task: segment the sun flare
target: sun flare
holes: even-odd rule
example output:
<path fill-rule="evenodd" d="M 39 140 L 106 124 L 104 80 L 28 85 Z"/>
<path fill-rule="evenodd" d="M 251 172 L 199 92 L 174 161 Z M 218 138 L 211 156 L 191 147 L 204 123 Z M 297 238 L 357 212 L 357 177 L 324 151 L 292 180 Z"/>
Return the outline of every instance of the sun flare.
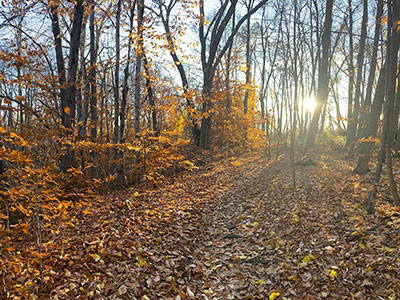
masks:
<path fill-rule="evenodd" d="M 303 107 L 306 112 L 308 112 L 313 113 L 316 105 L 315 97 L 311 96 L 309 97 L 304 99 L 303 102 Z"/>

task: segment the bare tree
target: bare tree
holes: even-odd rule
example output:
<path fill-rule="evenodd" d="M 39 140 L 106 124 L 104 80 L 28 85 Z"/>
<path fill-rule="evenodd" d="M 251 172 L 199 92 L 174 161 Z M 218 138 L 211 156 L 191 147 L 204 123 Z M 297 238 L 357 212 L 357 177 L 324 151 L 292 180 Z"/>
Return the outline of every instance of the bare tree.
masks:
<path fill-rule="evenodd" d="M 361 32 L 358 55 L 357 56 L 357 70 L 355 87 L 354 102 L 354 107 L 352 116 L 349 122 L 346 144 L 349 148 L 351 153 L 353 153 L 356 136 L 358 122 L 360 109 L 361 85 L 363 70 L 364 63 L 365 45 L 367 29 L 368 17 L 368 0 L 363 0 L 363 14 Z"/>
<path fill-rule="evenodd" d="M 84 12 L 84 0 L 77 0 L 74 5 L 74 12 L 69 45 L 69 58 L 67 72 L 65 68 L 62 41 L 62 37 L 60 28 L 58 8 L 57 4 L 52 2 L 50 5 L 50 14 L 52 22 L 52 30 L 54 38 L 54 44 L 55 48 L 58 74 L 60 87 L 61 113 L 62 125 L 65 129 L 64 134 L 69 136 L 72 132 L 72 128 L 75 121 L 76 99 L 76 89 L 78 62 L 78 58 L 80 42 L 80 38 L 82 30 L 82 23 Z M 75 157 L 74 152 L 68 145 L 66 152 L 61 158 L 61 171 L 66 172 L 75 165 Z"/>
<path fill-rule="evenodd" d="M 329 79 L 328 68 L 329 56 L 331 41 L 332 15 L 333 4 L 333 0 L 327 0 L 326 7 L 326 13 L 324 26 L 324 30 L 322 38 L 322 55 L 321 62 L 318 75 L 318 80 L 317 101 L 312 120 L 310 126 L 305 146 L 304 152 L 307 152 L 308 149 L 314 146 L 316 136 L 318 128 L 318 124 L 321 113 L 323 106 L 327 103 L 329 88 Z"/>

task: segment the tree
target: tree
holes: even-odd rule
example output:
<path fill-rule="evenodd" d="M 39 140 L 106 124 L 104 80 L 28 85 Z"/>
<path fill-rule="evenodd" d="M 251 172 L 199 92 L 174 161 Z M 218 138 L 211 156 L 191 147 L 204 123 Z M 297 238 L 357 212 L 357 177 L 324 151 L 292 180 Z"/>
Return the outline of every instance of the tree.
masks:
<path fill-rule="evenodd" d="M 363 72 L 364 60 L 365 45 L 367 28 L 368 18 L 368 0 L 363 0 L 363 14 L 361 32 L 358 55 L 357 56 L 357 70 L 355 90 L 354 99 L 354 107 L 352 116 L 349 122 L 348 129 L 348 133 L 346 144 L 350 149 L 350 153 L 353 153 L 356 136 L 358 122 L 360 109 L 361 87 L 362 76 Z"/>
<path fill-rule="evenodd" d="M 315 140 L 318 128 L 318 124 L 321 113 L 323 106 L 327 103 L 329 88 L 329 81 L 328 66 L 329 56 L 331 41 L 332 15 L 333 4 L 333 0 L 327 0 L 326 5 L 326 12 L 323 35 L 322 38 L 322 54 L 321 63 L 319 68 L 318 79 L 318 86 L 316 104 L 305 145 L 305 149 L 304 152 L 307 152 L 309 148 L 313 147 L 315 143 Z"/>
<path fill-rule="evenodd" d="M 358 150 L 359 154 L 357 165 L 354 170 L 354 173 L 360 174 L 364 174 L 368 172 L 368 165 L 371 149 L 375 142 L 368 141 L 376 136 L 378 128 L 378 123 L 381 113 L 384 100 L 385 74 L 386 74 L 384 65 L 381 69 L 376 88 L 373 101 L 371 106 L 372 89 L 373 87 L 374 79 L 376 75 L 377 58 L 379 39 L 381 28 L 381 22 L 383 11 L 383 0 L 379 0 L 377 6 L 374 37 L 373 51 L 370 66 L 370 72 L 368 78 L 366 94 L 363 108 L 361 111 L 361 123 L 366 127 L 361 130 L 363 140 L 362 140 Z"/>
<path fill-rule="evenodd" d="M 80 44 L 80 38 L 82 30 L 82 23 L 84 12 L 84 0 L 77 0 L 74 5 L 73 22 L 71 30 L 71 35 L 69 43 L 69 53 L 68 70 L 65 69 L 62 41 L 58 11 L 58 6 L 55 2 L 50 3 L 50 13 L 52 21 L 52 28 L 54 39 L 54 44 L 56 55 L 58 73 L 60 89 L 61 109 L 61 115 L 63 130 L 66 136 L 71 135 L 73 126 L 75 120 L 76 98 L 76 90 L 79 48 Z M 75 157 L 73 149 L 67 145 L 66 153 L 61 158 L 61 170 L 65 173 L 72 167 L 75 165 Z"/>
<path fill-rule="evenodd" d="M 210 132 L 212 124 L 212 115 L 211 111 L 212 107 L 211 95 L 212 91 L 214 75 L 224 55 L 229 48 L 232 42 L 234 37 L 243 23 L 253 14 L 259 10 L 269 0 L 262 0 L 245 14 L 237 23 L 225 44 L 221 45 L 221 38 L 236 9 L 237 0 L 230 1 L 226 0 L 223 2 L 206 31 L 205 30 L 205 22 L 204 1 L 200 0 L 199 5 L 200 14 L 199 31 L 199 35 L 201 50 L 201 62 L 203 74 L 202 89 L 202 114 L 199 146 L 203 149 L 208 149 L 210 145 Z M 218 52 L 219 47 L 221 50 Z"/>
<path fill-rule="evenodd" d="M 400 205 L 400 201 L 392 169 L 392 150 L 395 131 L 395 127 L 393 126 L 394 120 L 399 117 L 394 115 L 394 111 L 396 91 L 398 54 L 400 43 L 399 31 L 400 19 L 400 6 L 398 2 L 390 0 L 387 5 L 388 5 L 388 48 L 386 56 L 385 89 L 384 119 L 378 161 L 375 171 L 374 178 L 373 188 L 368 197 L 366 203 L 366 210 L 371 214 L 374 210 L 374 201 L 377 191 L 377 186 L 380 180 L 383 163 L 386 157 L 386 161 L 388 174 L 391 193 L 396 205 Z"/>
<path fill-rule="evenodd" d="M 155 14 L 160 17 L 164 28 L 169 52 L 174 64 L 178 71 L 180 77 L 183 93 L 187 103 L 187 108 L 189 115 L 190 124 L 192 137 L 194 143 L 197 144 L 199 143 L 199 131 L 198 127 L 194 113 L 195 111 L 195 107 L 193 101 L 192 95 L 189 84 L 188 77 L 183 64 L 182 60 L 178 57 L 177 49 L 170 26 L 171 14 L 173 9 L 178 2 L 177 0 L 170 0 L 168 4 L 158 0 L 156 1 L 158 8 L 159 12 Z"/>

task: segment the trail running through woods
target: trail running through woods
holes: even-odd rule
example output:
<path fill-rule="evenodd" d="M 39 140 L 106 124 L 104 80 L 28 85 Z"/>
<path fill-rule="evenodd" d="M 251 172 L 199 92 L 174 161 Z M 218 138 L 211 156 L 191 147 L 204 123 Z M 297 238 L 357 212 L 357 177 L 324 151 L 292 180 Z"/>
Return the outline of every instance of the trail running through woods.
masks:
<path fill-rule="evenodd" d="M 44 298 L 69 299 L 76 297 L 98 299 L 358 299 L 400 299 L 400 258 L 399 253 L 400 223 L 395 210 L 380 209 L 375 216 L 364 215 L 362 204 L 367 178 L 352 177 L 349 163 L 336 158 L 337 154 L 316 156 L 314 165 L 297 167 L 297 190 L 292 189 L 289 159 L 284 154 L 276 161 L 268 162 L 262 156 L 248 155 L 221 161 L 179 176 L 174 183 L 168 183 L 151 190 L 146 189 L 101 197 L 90 209 L 91 213 L 76 212 L 73 228 L 61 228 L 59 236 L 44 244 L 42 250 L 46 252 L 44 282 L 39 294 Z"/>

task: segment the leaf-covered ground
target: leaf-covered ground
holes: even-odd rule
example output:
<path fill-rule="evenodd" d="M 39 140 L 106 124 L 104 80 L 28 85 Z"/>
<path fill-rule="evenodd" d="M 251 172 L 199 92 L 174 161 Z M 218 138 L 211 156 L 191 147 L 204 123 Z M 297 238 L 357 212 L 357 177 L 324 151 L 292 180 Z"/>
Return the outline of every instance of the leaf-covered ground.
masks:
<path fill-rule="evenodd" d="M 335 155 L 314 155 L 315 164 L 296 167 L 297 189 L 293 190 L 289 159 L 284 155 L 276 161 L 268 162 L 261 156 L 249 155 L 218 162 L 177 177 L 174 183 L 167 183 L 152 190 L 132 191 L 101 197 L 88 209 L 77 210 L 70 222 L 43 242 L 41 251 L 43 276 L 41 286 L 38 265 L 26 266 L 26 277 L 15 278 L 9 273 L 3 274 L 2 283 L 10 298 L 22 297 L 33 299 L 180 299 L 400 299 L 400 223 L 397 211 L 388 205 L 380 205 L 374 217 L 364 214 L 363 202 L 371 175 L 360 178 L 352 175 L 350 166 L 355 163 L 340 159 Z M 19 253 L 22 263 L 31 253 Z M 380 194 L 380 204 L 385 204 L 386 194 Z"/>

